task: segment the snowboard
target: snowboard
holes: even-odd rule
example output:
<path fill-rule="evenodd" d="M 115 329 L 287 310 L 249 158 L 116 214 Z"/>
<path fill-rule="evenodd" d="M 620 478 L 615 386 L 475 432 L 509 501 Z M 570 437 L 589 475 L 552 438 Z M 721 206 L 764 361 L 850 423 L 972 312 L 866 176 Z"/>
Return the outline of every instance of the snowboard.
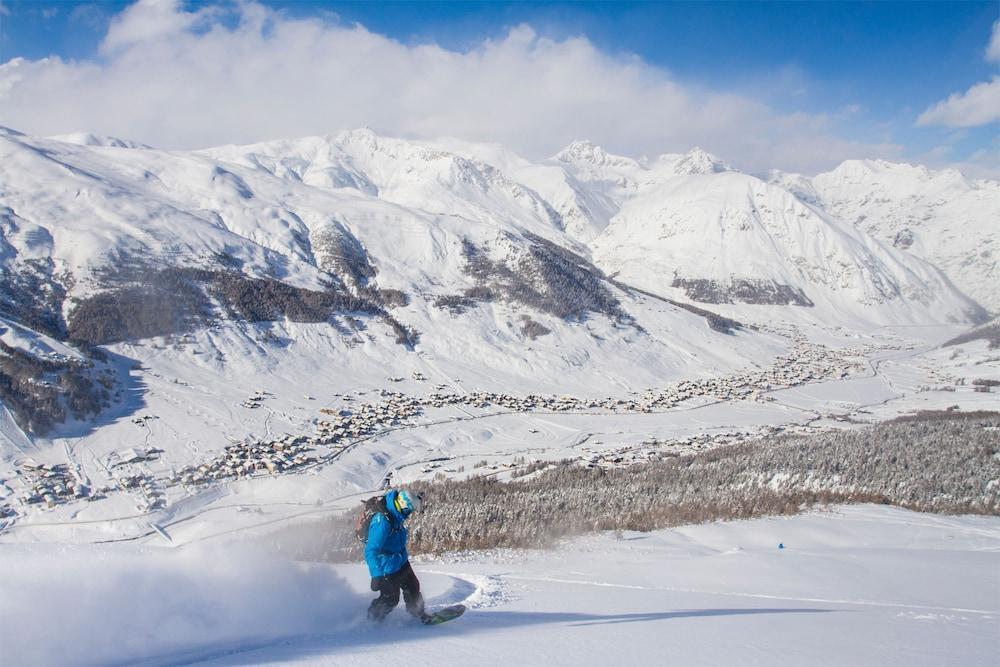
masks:
<path fill-rule="evenodd" d="M 466 611 L 466 607 L 461 604 L 451 605 L 426 615 L 422 619 L 422 623 L 426 625 L 437 625 L 459 617 Z"/>

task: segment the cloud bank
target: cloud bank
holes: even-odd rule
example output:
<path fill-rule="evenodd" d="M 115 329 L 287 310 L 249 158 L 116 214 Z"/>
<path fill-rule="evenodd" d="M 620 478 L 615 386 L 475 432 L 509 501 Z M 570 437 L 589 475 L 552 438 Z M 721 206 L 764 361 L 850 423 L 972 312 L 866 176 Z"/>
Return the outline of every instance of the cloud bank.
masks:
<path fill-rule="evenodd" d="M 165 148 L 194 148 L 327 133 L 365 125 L 384 133 L 413 138 L 457 137 L 468 140 L 500 142 L 532 158 L 547 157 L 574 139 L 591 139 L 617 152 L 635 155 L 682 151 L 699 144 L 746 170 L 773 168 L 809 172 L 828 168 L 849 157 L 894 157 L 899 146 L 861 142 L 842 136 L 835 116 L 782 112 L 747 96 L 680 83 L 663 70 L 632 56 L 605 54 L 586 38 L 550 39 L 523 25 L 511 29 L 501 38 L 485 40 L 462 52 L 430 44 L 408 45 L 330 17 L 295 18 L 251 1 L 186 11 L 179 0 L 140 0 L 113 17 L 96 59 L 81 61 L 15 59 L 0 66 L 0 123 L 26 132 L 45 135 L 84 131 L 120 136 Z"/>

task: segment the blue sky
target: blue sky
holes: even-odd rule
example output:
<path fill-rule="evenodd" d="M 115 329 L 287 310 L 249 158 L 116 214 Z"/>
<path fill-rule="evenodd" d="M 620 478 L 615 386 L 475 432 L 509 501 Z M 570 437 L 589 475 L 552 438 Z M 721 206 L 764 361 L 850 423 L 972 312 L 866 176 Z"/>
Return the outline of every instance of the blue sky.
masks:
<path fill-rule="evenodd" d="M 850 154 L 852 150 L 895 158 L 990 169 L 998 160 L 998 122 L 987 113 L 986 122 L 974 122 L 947 109 L 925 116 L 932 107 L 998 75 L 1000 60 L 985 57 L 998 17 L 997 2 L 901 3 L 489 3 L 455 2 L 421 3 L 265 2 L 272 23 L 304 19 L 344 27 L 357 24 L 408 49 L 432 44 L 449 53 L 475 53 L 485 42 L 501 42 L 520 26 L 530 26 L 535 37 L 565 45 L 580 37 L 610 63 L 641 62 L 647 76 L 661 77 L 690 96 L 721 100 L 734 95 L 750 107 L 764 104 L 768 112 L 746 111 L 765 124 L 770 136 L 778 136 L 783 119 L 804 117 L 824 134 L 842 140 L 843 157 L 869 157 Z M 19 57 L 33 62 L 53 54 L 66 61 L 105 67 L 118 56 L 105 45 L 113 19 L 120 23 L 131 2 L 84 3 L 4 0 L 0 16 L 0 63 Z M 203 35 L 215 29 L 234 29 L 247 18 L 229 4 L 162 0 L 177 15 L 203 17 L 185 29 Z M 607 132 L 610 141 L 631 152 L 681 149 L 684 138 L 711 144 L 714 136 L 707 127 L 656 137 L 655 123 L 646 122 L 648 139 Z M 378 129 L 405 134 L 422 134 L 410 123 L 397 128 L 390 118 Z M 742 155 L 728 156 L 723 132 L 711 150 L 739 162 Z M 492 139 L 488 128 L 477 128 L 468 139 Z M 622 109 L 622 123 L 629 122 L 628 109 Z M 739 150 L 762 153 L 750 146 Z"/>

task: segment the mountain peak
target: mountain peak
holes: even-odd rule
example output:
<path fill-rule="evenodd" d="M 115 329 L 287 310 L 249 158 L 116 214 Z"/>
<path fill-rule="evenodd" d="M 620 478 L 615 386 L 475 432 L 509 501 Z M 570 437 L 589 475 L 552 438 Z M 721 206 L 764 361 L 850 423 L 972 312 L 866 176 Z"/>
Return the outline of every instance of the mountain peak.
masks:
<path fill-rule="evenodd" d="M 965 188 L 973 187 L 961 172 L 952 168 L 940 170 L 932 170 L 923 165 L 916 165 L 900 162 L 893 162 L 881 159 L 851 159 L 843 162 L 828 173 L 840 178 L 859 179 L 865 180 L 874 177 L 885 177 L 910 182 L 923 182 L 934 181 L 940 183 L 950 183 Z"/>
<path fill-rule="evenodd" d="M 337 135 L 336 140 L 340 144 L 353 143 L 360 143 L 375 147 L 383 137 L 367 126 L 344 131 Z"/>
<path fill-rule="evenodd" d="M 720 173 L 734 170 L 731 166 L 717 157 L 699 147 L 694 147 L 678 159 L 673 166 L 675 173 L 682 175 Z"/>
<path fill-rule="evenodd" d="M 553 158 L 561 162 L 572 164 L 587 164 L 595 166 L 634 166 L 635 162 L 627 158 L 608 153 L 604 148 L 588 140 L 575 140 L 568 145 Z"/>

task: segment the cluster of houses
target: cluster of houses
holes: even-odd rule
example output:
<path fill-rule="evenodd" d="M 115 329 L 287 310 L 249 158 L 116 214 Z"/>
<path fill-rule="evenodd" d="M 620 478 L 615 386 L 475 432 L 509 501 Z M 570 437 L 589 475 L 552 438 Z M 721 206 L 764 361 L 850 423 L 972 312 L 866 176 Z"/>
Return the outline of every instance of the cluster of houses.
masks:
<path fill-rule="evenodd" d="M 608 450 L 593 450 L 589 447 L 581 447 L 585 453 L 577 461 L 586 468 L 604 468 L 627 467 L 635 464 L 661 460 L 671 457 L 696 454 L 722 447 L 757 441 L 767 437 L 780 434 L 791 435 L 800 435 L 832 430 L 832 426 L 796 425 L 768 425 L 744 430 L 735 430 L 713 433 L 699 433 L 684 437 L 668 439 L 648 438 L 635 445 L 631 445 Z"/>
<path fill-rule="evenodd" d="M 334 444 L 343 439 L 363 437 L 394 426 L 398 426 L 408 419 L 422 414 L 424 401 L 396 392 L 392 392 L 384 389 L 379 392 L 384 401 L 377 403 L 363 403 L 355 408 L 338 410 L 325 408 L 320 411 L 330 418 L 317 421 L 317 436 L 309 441 L 315 444 Z"/>
<path fill-rule="evenodd" d="M 593 446 L 583 446 L 579 449 L 584 453 L 572 459 L 578 464 L 589 469 L 600 468 L 607 469 L 622 468 L 644 463 L 659 461 L 672 457 L 695 454 L 717 448 L 757 440 L 768 435 L 784 432 L 812 432 L 816 427 L 786 427 L 770 425 L 746 430 L 735 430 L 713 433 L 700 433 L 685 437 L 667 439 L 647 438 L 638 443 L 608 449 L 600 448 L 601 442 L 595 442 Z M 486 476 L 512 469 L 511 477 L 516 479 L 536 471 L 552 466 L 554 462 L 535 459 L 528 460 L 524 457 L 518 457 L 512 461 L 492 463 L 484 459 L 472 466 L 473 470 L 484 469 L 492 471 Z M 440 461 L 450 461 L 450 456 L 428 461 L 420 470 L 425 474 L 442 468 Z M 464 472 L 465 466 L 444 468 L 444 472 Z"/>
<path fill-rule="evenodd" d="M 25 490 L 18 499 L 25 505 L 36 505 L 50 508 L 69 502 L 81 500 L 93 500 L 104 496 L 112 487 L 92 488 L 65 464 L 40 464 L 30 459 L 24 459 L 15 464 Z M 165 493 L 156 487 L 155 478 L 128 465 L 156 459 L 163 450 L 155 448 L 143 448 L 139 447 L 112 453 L 106 460 L 106 468 L 119 489 L 141 493 L 142 499 L 137 507 L 143 512 L 165 506 Z M 10 515 L 15 514 L 11 508 Z"/>
<path fill-rule="evenodd" d="M 767 426 L 749 430 L 737 430 L 715 433 L 699 433 L 684 437 L 668 439 L 648 438 L 635 445 L 621 447 L 608 450 L 592 451 L 587 447 L 581 448 L 588 453 L 579 459 L 579 463 L 588 468 L 600 467 L 605 468 L 626 467 L 640 463 L 663 460 L 670 457 L 691 454 L 759 439 L 764 436 L 786 431 L 783 426 Z"/>
<path fill-rule="evenodd" d="M 278 474 L 315 463 L 317 459 L 306 453 L 312 450 L 307 444 L 308 438 L 304 436 L 287 435 L 279 439 L 270 441 L 244 441 L 227 446 L 221 455 L 197 466 L 187 466 L 175 472 L 169 480 L 172 484 L 199 485 L 218 480 L 253 476 L 259 474 Z"/>
<path fill-rule="evenodd" d="M 90 488 L 65 464 L 40 464 L 30 459 L 24 459 L 15 463 L 25 490 L 20 497 L 20 503 L 27 505 L 41 505 L 51 507 L 74 500 L 89 499 L 93 497 Z"/>
<path fill-rule="evenodd" d="M 260 407 L 262 402 L 268 395 L 268 393 L 262 390 L 256 390 L 254 394 L 244 400 L 241 404 L 242 407 L 250 409 L 255 409 Z"/>
<path fill-rule="evenodd" d="M 856 360 L 858 350 L 838 350 L 810 343 L 802 336 L 793 337 L 794 347 L 788 354 L 777 357 L 769 368 L 745 371 L 724 377 L 680 381 L 662 389 L 647 391 L 640 396 L 612 398 L 581 398 L 573 396 L 520 395 L 482 391 L 462 393 L 441 391 L 443 385 L 437 385 L 438 391 L 419 399 L 384 390 L 379 393 L 388 400 L 381 404 L 364 404 L 351 411 L 322 410 L 328 414 L 338 415 L 335 420 L 319 422 L 322 436 L 362 436 L 420 413 L 420 407 L 442 408 L 453 405 L 475 408 L 500 408 L 514 412 L 548 411 L 553 412 L 583 412 L 597 410 L 617 413 L 650 412 L 672 408 L 689 399 L 700 397 L 718 400 L 769 400 L 765 392 L 815 381 L 843 378 L 862 368 Z"/>
<path fill-rule="evenodd" d="M 597 410 L 619 413 L 652 412 L 672 408 L 687 400 L 700 397 L 718 400 L 770 400 L 764 393 L 775 388 L 795 386 L 814 381 L 847 377 L 859 367 L 850 357 L 857 352 L 833 350 L 798 340 L 792 352 L 777 358 L 770 368 L 743 372 L 720 378 L 685 380 L 661 389 L 648 391 L 640 396 L 621 398 L 580 398 L 572 396 L 515 395 L 480 391 L 462 394 L 436 392 L 423 399 L 424 406 L 441 408 L 450 404 L 478 408 L 500 407 L 515 412 L 543 411 L 556 412 L 582 412 Z"/>
<path fill-rule="evenodd" d="M 163 508 L 166 504 L 165 492 L 157 486 L 153 477 L 143 472 L 131 473 L 117 478 L 117 482 L 122 490 L 141 493 L 142 498 L 137 504 L 137 510 L 146 512 Z"/>

